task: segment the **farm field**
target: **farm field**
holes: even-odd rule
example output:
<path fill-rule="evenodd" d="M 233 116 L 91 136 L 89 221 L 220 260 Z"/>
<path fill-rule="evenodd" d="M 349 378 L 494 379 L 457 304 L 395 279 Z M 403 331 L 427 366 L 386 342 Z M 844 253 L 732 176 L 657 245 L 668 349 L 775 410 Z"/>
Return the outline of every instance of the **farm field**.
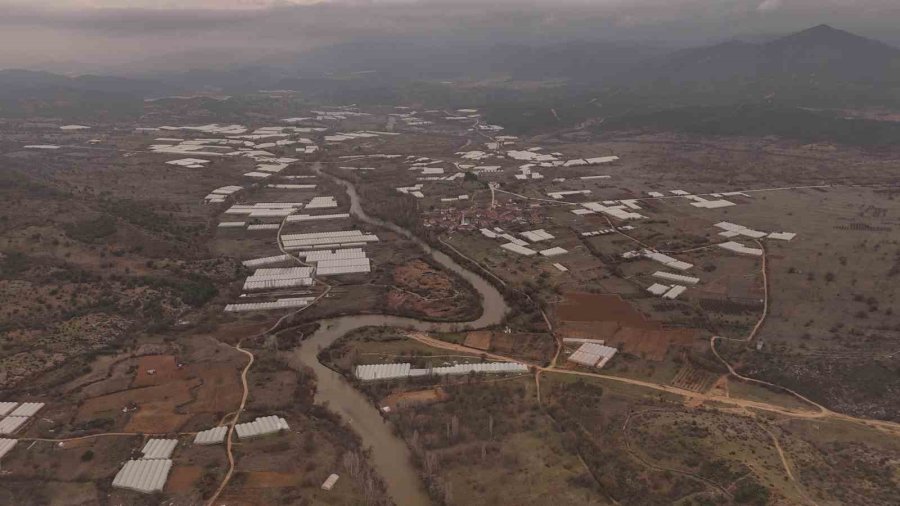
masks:
<path fill-rule="evenodd" d="M 300 96 L 260 92 L 230 113 L 196 97 L 146 102 L 144 121 L 99 123 L 88 132 L 17 120 L 0 123 L 0 156 L 10 169 L 0 174 L 0 401 L 44 403 L 9 435 L 17 442 L 2 458 L 0 502 L 14 504 L 330 505 L 609 504 L 891 504 L 898 481 L 897 288 L 900 211 L 893 151 L 823 150 L 779 138 L 752 139 L 579 129 L 512 135 L 471 107 L 447 111 L 418 104 L 354 106 L 310 103 Z M 130 489 L 117 477 L 129 460 L 170 463 L 162 483 L 148 495 Z M 149 439 L 174 439 L 172 453 L 158 460 L 142 454 Z M 211 428 L 225 434 L 208 446 L 194 439 Z M 39 143 L 59 143 L 58 151 L 23 147 Z"/>

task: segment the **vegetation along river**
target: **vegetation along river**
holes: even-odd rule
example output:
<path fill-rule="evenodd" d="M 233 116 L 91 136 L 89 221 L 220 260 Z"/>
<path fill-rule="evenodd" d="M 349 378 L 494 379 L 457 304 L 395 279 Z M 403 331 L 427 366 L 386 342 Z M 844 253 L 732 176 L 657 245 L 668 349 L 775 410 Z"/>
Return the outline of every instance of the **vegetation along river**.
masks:
<path fill-rule="evenodd" d="M 481 296 L 482 312 L 479 318 L 468 322 L 440 323 L 395 316 L 379 315 L 346 316 L 320 320 L 318 329 L 295 350 L 295 359 L 313 370 L 317 378 L 316 403 L 324 403 L 347 422 L 362 439 L 363 447 L 372 449 L 372 464 L 386 483 L 389 495 L 398 506 L 412 506 L 427 505 L 431 502 L 411 461 L 408 447 L 393 431 L 390 423 L 385 420 L 368 398 L 358 391 L 339 374 L 321 364 L 317 357 L 320 350 L 328 347 L 341 337 L 354 330 L 370 326 L 384 326 L 425 331 L 446 332 L 461 329 L 479 329 L 500 323 L 509 309 L 501 293 L 482 277 L 464 268 L 447 255 L 433 248 L 407 230 L 395 224 L 367 215 L 362 208 L 358 194 L 350 182 L 326 175 L 345 187 L 351 201 L 351 213 L 364 222 L 391 230 L 415 242 L 440 265 L 464 278 Z M 322 176 L 321 166 L 317 163 L 313 169 Z"/>

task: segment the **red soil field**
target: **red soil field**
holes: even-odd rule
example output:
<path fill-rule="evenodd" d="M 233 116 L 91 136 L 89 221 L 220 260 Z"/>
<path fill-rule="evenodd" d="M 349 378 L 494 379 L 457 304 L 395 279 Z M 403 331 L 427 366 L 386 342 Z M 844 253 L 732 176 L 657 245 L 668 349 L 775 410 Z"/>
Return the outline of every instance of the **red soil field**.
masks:
<path fill-rule="evenodd" d="M 467 333 L 464 345 L 468 347 L 487 351 L 490 349 L 493 332 L 489 331 L 472 331 Z"/>
<path fill-rule="evenodd" d="M 565 300 L 556 308 L 557 319 L 564 321 L 592 322 L 605 321 L 618 321 L 624 326 L 640 328 L 659 328 L 659 324 L 648 320 L 627 302 L 617 295 L 607 294 L 573 293 L 565 295 Z"/>
<path fill-rule="evenodd" d="M 622 351 L 649 360 L 662 361 L 671 345 L 690 345 L 697 332 L 692 329 L 665 329 L 661 323 L 648 319 L 617 295 L 574 293 L 565 295 L 565 299 L 556 309 L 557 320 L 562 320 L 557 332 L 564 338 L 604 339 L 608 345 L 616 347 Z"/>
<path fill-rule="evenodd" d="M 437 388 L 432 389 L 394 393 L 382 399 L 379 405 L 388 407 L 393 411 L 408 406 L 418 404 L 424 404 L 443 401 L 450 397 L 441 389 Z"/>
<path fill-rule="evenodd" d="M 134 378 L 133 387 L 139 387 L 164 384 L 174 379 L 184 379 L 187 375 L 185 370 L 177 368 L 177 362 L 175 357 L 171 355 L 152 355 L 139 357 L 138 370 Z M 151 370 L 155 373 L 149 374 Z"/>
<path fill-rule="evenodd" d="M 181 493 L 190 492 L 194 489 L 194 485 L 201 477 L 203 469 L 197 466 L 181 466 L 175 465 L 170 474 L 165 487 L 168 493 Z"/>

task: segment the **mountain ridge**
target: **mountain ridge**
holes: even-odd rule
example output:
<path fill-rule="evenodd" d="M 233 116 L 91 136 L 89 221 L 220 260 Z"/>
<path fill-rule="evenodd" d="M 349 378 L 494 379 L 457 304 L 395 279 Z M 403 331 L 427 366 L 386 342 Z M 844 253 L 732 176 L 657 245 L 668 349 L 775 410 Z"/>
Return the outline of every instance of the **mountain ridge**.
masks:
<path fill-rule="evenodd" d="M 678 84 L 718 81 L 740 80 L 744 82 L 775 83 L 814 76 L 820 86 L 826 79 L 833 84 L 875 80 L 886 82 L 900 82 L 900 49 L 876 40 L 863 37 L 822 24 L 763 43 L 734 41 L 678 51 L 636 66 L 627 76 L 627 82 L 650 82 Z"/>
<path fill-rule="evenodd" d="M 359 41 L 279 57 L 232 69 L 210 68 L 127 77 L 89 75 L 72 77 L 36 71 L 0 70 L 0 99 L 11 100 L 32 97 L 49 97 L 54 93 L 106 95 L 135 98 L 213 90 L 229 93 L 253 92 L 262 89 L 306 89 L 336 101 L 351 97 L 383 97 L 387 91 L 411 82 L 457 80 L 501 82 L 504 75 L 509 81 L 564 82 L 571 97 L 581 93 L 624 94 L 651 107 L 724 104 L 776 98 L 792 105 L 817 107 L 900 106 L 900 48 L 822 24 L 764 42 L 734 40 L 662 54 L 658 49 L 623 46 L 597 40 L 556 42 L 533 46 L 511 44 L 486 46 L 464 41 L 454 45 L 433 41 L 403 46 L 391 38 L 369 44 Z"/>

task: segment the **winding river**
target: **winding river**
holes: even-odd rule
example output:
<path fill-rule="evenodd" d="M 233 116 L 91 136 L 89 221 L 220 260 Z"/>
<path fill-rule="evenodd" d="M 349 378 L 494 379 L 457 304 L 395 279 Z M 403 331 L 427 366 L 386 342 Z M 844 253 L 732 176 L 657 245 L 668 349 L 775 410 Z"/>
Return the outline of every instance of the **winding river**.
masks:
<path fill-rule="evenodd" d="M 407 230 L 395 224 L 367 215 L 362 208 L 358 195 L 352 183 L 321 172 L 321 164 L 315 164 L 313 168 L 319 175 L 328 177 L 345 187 L 351 201 L 351 213 L 359 219 L 372 225 L 389 229 L 415 242 L 440 265 L 464 278 L 480 294 L 482 301 L 482 313 L 477 319 L 467 322 L 439 323 L 402 317 L 379 315 L 346 316 L 319 320 L 319 329 L 294 350 L 294 360 L 313 369 L 317 378 L 316 403 L 324 404 L 348 423 L 362 439 L 363 447 L 370 448 L 372 465 L 386 483 L 388 494 L 398 506 L 426 506 L 431 502 L 411 461 L 411 454 L 404 441 L 394 434 L 392 424 L 386 421 L 366 397 L 352 386 L 339 374 L 321 364 L 317 357 L 320 350 L 326 348 L 348 332 L 367 326 L 385 326 L 436 332 L 482 328 L 500 323 L 509 309 L 501 293 L 482 277 L 464 268 L 447 255 L 433 248 Z"/>

